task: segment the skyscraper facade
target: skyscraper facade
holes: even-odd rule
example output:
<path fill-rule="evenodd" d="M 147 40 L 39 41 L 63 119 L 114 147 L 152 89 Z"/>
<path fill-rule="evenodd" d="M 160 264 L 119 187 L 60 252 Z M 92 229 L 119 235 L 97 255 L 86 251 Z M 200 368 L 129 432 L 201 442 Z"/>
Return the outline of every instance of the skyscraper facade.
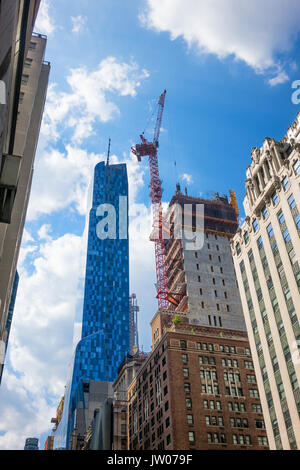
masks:
<path fill-rule="evenodd" d="M 299 189 L 300 177 L 300 112 L 298 116 L 280 142 L 266 137 L 261 148 L 252 148 L 252 161 L 246 172 L 246 195 L 244 201 L 246 218 L 233 240 L 232 248 L 237 276 L 243 307 L 264 414 L 271 449 L 300 449 L 300 363 L 298 350 L 300 343 L 300 317 L 299 313 L 300 295 L 300 193 Z"/>
<path fill-rule="evenodd" d="M 55 442 L 55 448 L 68 448 L 71 433 L 74 429 L 76 414 L 78 387 L 85 388 L 80 385 L 90 380 L 111 383 L 117 378 L 119 365 L 129 351 L 129 257 L 128 234 L 128 187 L 127 170 L 125 164 L 110 165 L 101 162 L 95 166 L 93 193 L 93 201 L 89 216 L 89 226 L 84 297 L 81 338 L 76 347 L 71 377 L 66 390 L 63 417 L 56 433 Z"/>
<path fill-rule="evenodd" d="M 28 0 L 2 0 L 0 11 L 0 77 L 1 91 L 5 91 L 5 103 L 0 102 L 0 365 L 4 363 L 4 353 L 6 349 L 7 323 L 18 259 L 32 182 L 34 161 L 46 95 L 50 70 L 50 64 L 44 61 L 47 40 L 46 36 L 33 33 L 33 28 L 41 0 L 34 1 Z"/>

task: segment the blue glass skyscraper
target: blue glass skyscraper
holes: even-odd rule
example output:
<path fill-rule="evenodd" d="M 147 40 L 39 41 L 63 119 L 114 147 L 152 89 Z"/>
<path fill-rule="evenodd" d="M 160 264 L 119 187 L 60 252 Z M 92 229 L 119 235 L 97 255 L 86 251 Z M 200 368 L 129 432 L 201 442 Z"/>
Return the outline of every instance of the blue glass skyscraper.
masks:
<path fill-rule="evenodd" d="M 118 367 L 129 350 L 129 257 L 128 234 L 128 187 L 127 170 L 125 164 L 110 165 L 101 162 L 95 166 L 93 192 L 93 202 L 90 212 L 83 311 L 81 339 L 76 348 L 71 376 L 67 386 L 62 420 L 56 432 L 54 443 L 55 448 L 68 448 L 70 436 L 74 425 L 74 413 L 78 388 L 84 382 L 91 380 L 107 382 L 112 382 L 116 379 Z"/>

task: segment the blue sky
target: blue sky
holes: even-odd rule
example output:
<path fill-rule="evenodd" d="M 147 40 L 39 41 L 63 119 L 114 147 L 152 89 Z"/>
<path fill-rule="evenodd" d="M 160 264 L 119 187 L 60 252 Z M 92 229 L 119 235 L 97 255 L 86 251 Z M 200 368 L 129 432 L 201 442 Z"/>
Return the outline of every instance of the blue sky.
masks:
<path fill-rule="evenodd" d="M 51 61 L 51 72 L 48 96 L 36 159 L 33 185 L 19 263 L 20 281 L 6 366 L 0 391 L 0 449 L 22 449 L 26 437 L 40 437 L 42 446 L 51 429 L 50 420 L 63 393 L 72 348 L 74 320 L 79 331 L 86 236 L 84 231 L 89 204 L 90 186 L 94 164 L 105 158 L 109 136 L 112 140 L 112 162 L 127 162 L 129 175 L 131 218 L 132 228 L 140 221 L 143 233 L 130 239 L 131 291 L 136 293 L 140 307 L 140 344 L 149 351 L 151 338 L 149 322 L 156 310 L 154 248 L 148 238 L 150 214 L 148 161 L 138 164 L 130 153 L 131 145 L 139 141 L 139 134 L 147 127 L 150 137 L 153 123 L 150 119 L 158 96 L 166 87 L 167 93 L 159 158 L 164 201 L 169 201 L 174 192 L 177 180 L 194 196 L 210 197 L 214 192 L 227 193 L 233 188 L 236 192 L 242 217 L 246 166 L 250 164 L 252 146 L 261 146 L 266 136 L 281 139 L 299 111 L 299 106 L 292 103 L 292 82 L 300 79 L 299 56 L 300 5 L 298 0 L 212 0 L 208 2 L 199 0 L 66 0 L 43 0 L 36 29 L 48 35 L 46 59 Z"/>

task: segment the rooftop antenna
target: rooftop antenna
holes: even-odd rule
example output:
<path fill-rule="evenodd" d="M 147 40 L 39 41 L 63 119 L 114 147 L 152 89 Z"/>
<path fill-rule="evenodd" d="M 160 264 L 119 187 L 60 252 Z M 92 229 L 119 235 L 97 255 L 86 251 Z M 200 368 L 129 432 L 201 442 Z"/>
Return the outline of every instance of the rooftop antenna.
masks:
<path fill-rule="evenodd" d="M 107 155 L 107 166 L 109 166 L 110 151 L 111 145 L 111 139 L 109 138 L 108 150 Z"/>
<path fill-rule="evenodd" d="M 181 189 L 178 177 L 178 174 L 176 161 L 174 161 L 175 172 L 176 182 L 176 193 L 179 194 L 181 193 Z"/>

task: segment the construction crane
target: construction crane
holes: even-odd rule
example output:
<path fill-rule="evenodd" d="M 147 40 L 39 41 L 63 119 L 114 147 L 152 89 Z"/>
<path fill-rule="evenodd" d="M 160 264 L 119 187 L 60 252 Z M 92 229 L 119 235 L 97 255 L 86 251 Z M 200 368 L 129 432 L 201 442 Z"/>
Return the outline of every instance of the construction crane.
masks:
<path fill-rule="evenodd" d="M 139 162 L 141 161 L 142 157 L 149 156 L 150 176 L 150 195 L 152 204 L 154 237 L 155 247 L 156 274 L 157 284 L 157 289 L 158 309 L 168 309 L 169 304 L 168 299 L 168 286 L 167 273 L 165 261 L 165 246 L 162 231 L 162 194 L 161 181 L 159 175 L 159 170 L 157 150 L 159 146 L 159 140 L 166 93 L 166 89 L 160 96 L 158 102 L 158 111 L 154 133 L 154 137 L 152 142 L 147 141 L 143 134 L 140 136 L 142 143 L 137 145 L 130 150 L 136 155 Z"/>

